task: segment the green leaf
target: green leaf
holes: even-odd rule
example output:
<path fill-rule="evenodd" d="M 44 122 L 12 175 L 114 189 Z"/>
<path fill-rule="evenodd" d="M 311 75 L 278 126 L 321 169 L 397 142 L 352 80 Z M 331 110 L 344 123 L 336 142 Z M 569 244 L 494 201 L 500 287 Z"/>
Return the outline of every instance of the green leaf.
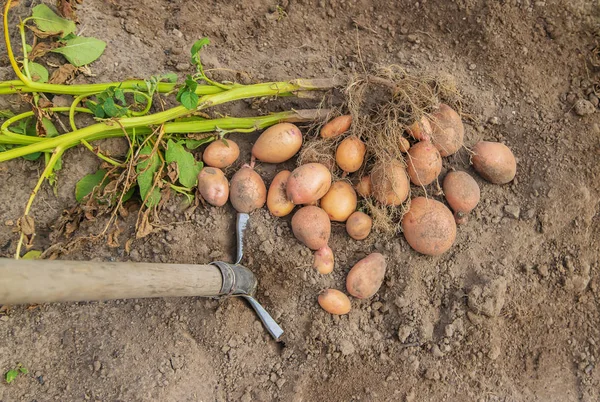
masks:
<path fill-rule="evenodd" d="M 31 250 L 21 257 L 23 259 L 32 260 L 39 259 L 42 253 L 42 251 L 36 250 Z M 24 368 L 19 369 L 22 371 Z"/>
<path fill-rule="evenodd" d="M 157 77 L 158 79 L 158 81 L 162 81 L 170 83 L 176 83 L 178 78 L 177 74 L 170 72 L 168 73 L 166 73 Z"/>
<path fill-rule="evenodd" d="M 135 189 L 135 186 L 132 186 L 123 196 L 122 203 L 124 203 L 130 199 L 134 193 Z"/>
<path fill-rule="evenodd" d="M 109 179 L 106 176 L 106 170 L 101 169 L 94 173 L 86 175 L 82 179 L 77 182 L 75 189 L 75 196 L 77 201 L 81 203 L 85 197 L 92 193 L 92 192 L 97 185 L 102 187 L 106 185 Z"/>
<path fill-rule="evenodd" d="M 59 135 L 59 133 L 55 126 L 49 118 L 43 117 L 42 120 L 42 125 L 44 128 L 46 132 L 46 137 L 50 138 Z"/>
<path fill-rule="evenodd" d="M 38 159 L 39 159 L 40 155 L 41 157 L 41 152 L 37 152 L 33 153 L 26 155 L 23 156 L 23 159 L 30 161 L 34 161 Z"/>
<path fill-rule="evenodd" d="M 198 84 L 192 77 L 188 75 L 185 81 L 185 87 L 191 92 L 195 92 L 198 86 Z"/>
<path fill-rule="evenodd" d="M 117 106 L 112 98 L 109 98 L 104 101 L 102 107 L 108 117 L 115 117 L 119 115 L 119 110 Z"/>
<path fill-rule="evenodd" d="M 29 62 L 28 65 L 29 70 L 32 80 L 36 82 L 44 83 L 48 81 L 49 75 L 47 69 L 43 66 L 37 63 L 33 62 Z"/>
<path fill-rule="evenodd" d="M 79 67 L 91 63 L 100 57 L 104 51 L 106 44 L 104 41 L 91 37 L 75 37 L 75 38 L 63 41 L 64 46 L 51 50 L 51 52 L 60 53 L 74 66 Z"/>
<path fill-rule="evenodd" d="M 199 147 L 204 144 L 214 141 L 214 137 L 209 137 L 202 139 L 198 140 L 194 139 L 187 139 L 185 143 L 185 145 L 188 149 L 193 150 Z"/>
<path fill-rule="evenodd" d="M 192 47 L 191 50 L 191 55 L 192 57 L 196 56 L 199 51 L 206 46 L 210 45 L 210 39 L 206 37 L 203 37 L 195 42 Z"/>
<path fill-rule="evenodd" d="M 147 101 L 147 99 L 142 95 L 138 93 L 134 93 L 134 101 L 137 103 L 146 103 Z"/>
<path fill-rule="evenodd" d="M 114 92 L 114 98 L 120 102 L 124 107 L 126 104 L 126 102 L 124 92 L 122 89 L 118 88 L 116 88 Z"/>
<path fill-rule="evenodd" d="M 11 111 L 9 110 L 0 110 L 0 119 L 7 119 L 12 117 L 16 115 Z"/>
<path fill-rule="evenodd" d="M 24 374 L 28 374 L 29 373 L 28 369 L 24 367 L 20 367 L 19 370 L 20 372 Z"/>
<path fill-rule="evenodd" d="M 18 370 L 13 369 L 6 372 L 5 376 L 5 380 L 7 384 L 9 384 L 17 378 L 18 374 Z"/>
<path fill-rule="evenodd" d="M 89 100 L 85 102 L 86 107 L 91 110 L 95 117 L 100 118 L 104 118 L 105 114 L 104 110 L 101 105 L 99 105 Z"/>
<path fill-rule="evenodd" d="M 166 163 L 176 162 L 179 173 L 179 181 L 184 187 L 192 188 L 197 185 L 197 177 L 203 166 L 202 162 L 197 162 L 192 154 L 186 150 L 182 145 L 177 143 L 170 139 L 168 140 L 165 156 Z"/>
<path fill-rule="evenodd" d="M 33 8 L 32 13 L 32 17 L 37 27 L 44 32 L 62 32 L 62 36 L 65 36 L 76 31 L 76 26 L 74 22 L 59 16 L 55 13 L 47 6 L 43 4 L 41 4 Z"/>
<path fill-rule="evenodd" d="M 157 153 L 151 154 L 153 147 L 150 145 L 145 145 L 140 151 L 139 155 L 151 155 L 151 156 L 136 165 L 136 172 L 138 173 L 137 180 L 142 200 L 146 200 L 146 205 L 150 208 L 156 206 L 160 200 L 160 192 L 158 188 L 153 187 L 154 181 L 154 176 L 158 168 L 161 164 Z M 152 192 L 149 196 L 148 194 L 152 189 Z"/>
<path fill-rule="evenodd" d="M 183 106 L 189 110 L 191 110 L 195 109 L 198 105 L 199 98 L 198 95 L 193 92 L 185 91 L 181 94 L 180 99 L 180 101 Z"/>

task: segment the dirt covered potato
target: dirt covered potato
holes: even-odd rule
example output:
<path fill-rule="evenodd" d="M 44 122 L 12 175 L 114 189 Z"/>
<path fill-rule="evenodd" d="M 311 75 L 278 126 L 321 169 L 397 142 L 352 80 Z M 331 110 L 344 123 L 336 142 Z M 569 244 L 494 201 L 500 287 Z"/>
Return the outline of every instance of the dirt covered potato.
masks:
<path fill-rule="evenodd" d="M 357 202 L 357 196 L 355 191 L 350 183 L 341 180 L 333 183 L 329 190 L 321 200 L 320 205 L 322 209 L 326 212 L 332 221 L 345 222 L 352 213 L 356 210 Z"/>
<path fill-rule="evenodd" d="M 418 186 L 425 186 L 435 181 L 441 172 L 442 168 L 442 158 L 437 148 L 429 141 L 421 141 L 409 149 L 407 158 L 408 172 L 411 182 Z"/>
<path fill-rule="evenodd" d="M 445 104 L 441 104 L 436 112 L 433 113 L 430 119 L 432 131 L 431 140 L 439 150 L 441 156 L 445 157 L 454 154 L 463 146 L 464 134 L 464 126 L 458 113 L 449 106 Z"/>
<path fill-rule="evenodd" d="M 370 298 L 378 291 L 382 284 L 384 279 L 386 268 L 386 264 L 385 257 L 379 253 L 372 253 L 355 264 L 348 274 L 346 281 L 346 286 L 349 294 L 357 298 L 362 299 Z"/>
<path fill-rule="evenodd" d="M 346 230 L 350 237 L 356 240 L 363 240 L 368 237 L 371 231 L 372 227 L 372 218 L 368 215 L 360 211 L 356 211 L 350 215 L 346 222 Z"/>
<path fill-rule="evenodd" d="M 384 205 L 393 206 L 397 206 L 401 204 L 407 199 L 410 188 L 409 180 L 404 166 L 399 160 L 392 160 L 388 162 L 381 162 L 374 167 L 371 173 L 371 179 L 373 195 L 378 202 Z"/>
<path fill-rule="evenodd" d="M 474 154 L 472 158 L 472 162 L 475 169 L 479 175 L 488 181 L 495 184 L 506 184 L 513 180 L 516 174 L 516 160 L 511 150 L 504 144 L 496 142 L 481 141 L 474 146 L 472 150 Z"/>
<path fill-rule="evenodd" d="M 356 184 L 355 189 L 357 193 L 361 196 L 365 198 L 370 197 L 372 194 L 372 186 L 371 177 L 367 175 L 360 178 L 359 182 Z"/>
<path fill-rule="evenodd" d="M 302 145 L 302 134 L 298 127 L 290 123 L 280 123 L 270 127 L 261 134 L 255 143 L 252 149 L 252 155 L 258 160 L 269 163 L 282 163 L 292 158 L 300 149 Z"/>
<path fill-rule="evenodd" d="M 350 127 L 352 122 L 352 115 L 342 115 L 344 116 L 339 116 L 333 119 L 323 126 L 320 132 L 321 138 L 334 138 L 345 133 Z"/>
<path fill-rule="evenodd" d="M 251 167 L 243 167 L 235 173 L 231 180 L 230 187 L 230 199 L 231 203 L 236 210 L 241 213 L 249 213 L 265 205 L 267 192 L 263 179 Z"/>
<path fill-rule="evenodd" d="M 226 139 L 214 141 L 207 146 L 202 156 L 204 163 L 209 166 L 219 168 L 221 169 L 229 166 L 235 162 L 239 156 L 240 152 L 238 145 L 234 141 Z"/>
<path fill-rule="evenodd" d="M 291 225 L 294 236 L 305 245 L 312 250 L 318 250 L 327 246 L 331 232 L 331 223 L 326 212 L 320 208 L 315 206 L 305 206 L 297 211 L 292 218 Z"/>
<path fill-rule="evenodd" d="M 273 179 L 268 191 L 267 200 L 267 206 L 272 215 L 279 217 L 287 216 L 294 208 L 294 204 L 288 200 L 286 191 L 287 185 L 287 181 L 291 173 L 289 170 L 285 170 L 278 173 Z"/>
<path fill-rule="evenodd" d="M 342 141 L 338 146 L 336 150 L 336 164 L 345 172 L 351 173 L 357 171 L 362 166 L 366 150 L 366 146 L 357 136 L 349 136 Z"/>
<path fill-rule="evenodd" d="M 454 171 L 448 173 L 444 179 L 442 187 L 447 203 L 455 213 L 456 222 L 459 224 L 466 222 L 466 215 L 476 207 L 480 199 L 480 190 L 477 183 L 468 173 L 461 171 Z"/>
<path fill-rule="evenodd" d="M 321 274 L 328 274 L 332 272 L 334 267 L 334 257 L 333 252 L 330 247 L 326 246 L 317 250 L 314 254 L 313 268 L 314 268 Z"/>
<path fill-rule="evenodd" d="M 292 172 L 288 180 L 286 191 L 288 199 L 297 205 L 302 204 L 310 204 L 322 198 L 327 193 L 331 186 L 331 173 L 323 164 L 317 163 L 308 163 L 297 168 Z"/>
<path fill-rule="evenodd" d="M 351 309 L 351 303 L 349 298 L 345 294 L 338 290 L 332 289 L 326 289 L 321 292 L 318 297 L 318 302 L 321 307 L 326 311 L 331 314 L 337 315 L 341 315 L 349 313 Z"/>
<path fill-rule="evenodd" d="M 198 176 L 198 191 L 204 200 L 208 203 L 214 206 L 223 206 L 227 202 L 229 195 L 229 183 L 223 172 L 220 169 L 211 167 L 204 167 L 200 172 Z"/>
<path fill-rule="evenodd" d="M 440 255 L 450 249 L 454 242 L 456 235 L 456 224 L 452 212 L 441 202 L 423 197 L 417 197 L 411 200 L 411 204 L 409 209 L 402 219 L 402 230 L 407 241 L 412 248 L 420 253 L 433 256 Z"/>

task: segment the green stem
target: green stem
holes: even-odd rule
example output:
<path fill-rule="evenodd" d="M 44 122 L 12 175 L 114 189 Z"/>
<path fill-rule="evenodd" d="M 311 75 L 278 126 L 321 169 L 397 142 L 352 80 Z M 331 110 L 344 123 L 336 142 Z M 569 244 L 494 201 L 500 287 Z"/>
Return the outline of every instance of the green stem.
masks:
<path fill-rule="evenodd" d="M 82 140 L 81 143 L 89 150 L 102 160 L 114 166 L 119 167 L 123 166 L 123 164 L 112 159 L 102 154 L 101 152 L 94 149 L 91 144 L 89 144 L 86 140 Z"/>
<path fill-rule="evenodd" d="M 16 122 L 29 117 L 34 116 L 34 111 L 28 111 L 12 117 L 6 120 L 0 127 L 1 135 L 10 136 L 18 136 L 21 134 L 16 134 L 9 131 L 9 127 Z M 42 109 L 45 112 L 66 112 L 70 111 L 71 107 L 51 107 Z M 76 108 L 76 111 L 86 113 L 91 113 L 90 109 L 84 108 Z M 35 138 L 28 136 L 26 137 Z"/>
<path fill-rule="evenodd" d="M 241 99 L 258 97 L 275 96 L 300 90 L 323 89 L 318 85 L 314 85 L 311 80 L 297 80 L 290 82 L 274 82 L 237 87 L 230 90 L 210 95 L 206 95 L 201 98 L 197 110 L 202 110 L 206 108 Z M 95 124 L 60 136 L 47 139 L 43 142 L 29 145 L 0 153 L 0 162 L 20 157 L 47 149 L 52 149 L 61 145 L 88 140 L 93 136 L 113 129 L 115 121 L 108 121 Z M 163 124 L 165 122 L 190 114 L 189 110 L 182 106 L 178 106 L 171 109 L 161 112 L 146 116 L 123 118 L 119 120 L 119 125 L 125 129 Z"/>

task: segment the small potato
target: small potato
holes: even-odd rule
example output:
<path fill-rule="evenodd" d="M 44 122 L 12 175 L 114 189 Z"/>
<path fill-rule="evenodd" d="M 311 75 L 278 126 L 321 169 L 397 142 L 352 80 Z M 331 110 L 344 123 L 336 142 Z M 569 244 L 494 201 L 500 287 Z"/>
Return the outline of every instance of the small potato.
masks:
<path fill-rule="evenodd" d="M 210 204 L 214 206 L 223 206 L 227 202 L 229 195 L 229 184 L 224 174 L 220 169 L 211 167 L 204 167 L 200 172 L 198 176 L 198 190 L 203 199 Z"/>
<path fill-rule="evenodd" d="M 472 158 L 473 165 L 478 174 L 488 181 L 495 184 L 505 184 L 513 180 L 516 174 L 516 160 L 511 150 L 504 144 L 496 142 L 481 141 L 473 147 L 474 156 Z"/>
<path fill-rule="evenodd" d="M 412 198 L 410 207 L 408 211 L 404 216 L 401 223 L 405 238 L 411 247 L 418 252 L 424 254 L 434 256 L 440 255 L 449 250 L 454 242 L 456 235 L 456 223 L 451 211 L 441 202 L 423 197 Z"/>
<path fill-rule="evenodd" d="M 436 112 L 431 115 L 431 123 L 432 131 L 431 140 L 440 152 L 441 156 L 445 157 L 455 153 L 463 146 L 464 132 L 464 127 L 460 117 L 449 105 L 441 104 Z"/>
<path fill-rule="evenodd" d="M 282 163 L 292 158 L 300 149 L 302 145 L 302 134 L 296 125 L 289 123 L 279 123 L 269 128 L 262 133 L 255 143 L 252 149 L 252 155 L 258 160 L 269 163 Z"/>
<path fill-rule="evenodd" d="M 346 287 L 349 294 L 360 299 L 366 299 L 371 297 L 378 291 L 382 284 L 384 279 L 386 268 L 386 264 L 385 257 L 379 253 L 372 253 L 355 264 L 348 274 L 346 281 Z"/>
<path fill-rule="evenodd" d="M 363 240 L 368 237 L 372 228 L 372 218 L 368 215 L 364 213 L 359 211 L 355 211 L 346 221 L 346 230 L 350 237 L 356 240 Z"/>
<path fill-rule="evenodd" d="M 292 201 L 296 205 L 313 203 L 322 198 L 328 191 L 331 186 L 331 173 L 323 164 L 317 163 L 308 163 L 297 168 L 292 172 L 288 180 L 286 191 L 288 200 Z"/>
<path fill-rule="evenodd" d="M 414 138 L 419 141 L 427 141 L 431 139 L 432 132 L 432 128 L 429 120 L 426 116 L 422 116 L 420 120 L 416 121 L 410 126 L 409 126 L 407 130 L 409 134 Z"/>
<path fill-rule="evenodd" d="M 433 182 L 440 174 L 442 167 L 442 158 L 437 148 L 429 141 L 421 141 L 413 146 L 408 152 L 407 163 L 409 176 L 412 183 L 418 186 L 424 186 Z"/>
<path fill-rule="evenodd" d="M 275 176 L 269 188 L 267 196 L 267 206 L 272 215 L 279 217 L 287 216 L 294 209 L 294 204 L 287 199 L 286 189 L 288 180 L 291 172 L 287 170 L 283 170 Z"/>
<path fill-rule="evenodd" d="M 321 307 L 327 312 L 334 315 L 343 315 L 349 313 L 351 309 L 351 303 L 349 298 L 343 293 L 338 290 L 332 289 L 326 289 L 321 292 L 318 297 L 318 302 Z"/>
<path fill-rule="evenodd" d="M 338 146 L 336 150 L 336 162 L 341 169 L 345 172 L 351 173 L 357 171 L 362 166 L 366 150 L 365 144 L 356 136 L 351 136 L 344 139 Z"/>
<path fill-rule="evenodd" d="M 325 211 L 318 207 L 314 206 L 305 206 L 297 211 L 292 218 L 291 224 L 293 233 L 296 238 L 309 248 L 313 250 L 318 250 L 327 246 L 331 232 L 331 223 Z"/>
<path fill-rule="evenodd" d="M 359 181 L 357 185 L 356 183 L 355 189 L 358 194 L 363 197 L 366 198 L 370 197 L 372 194 L 372 187 L 371 178 L 368 174 L 367 176 L 363 176 Z"/>
<path fill-rule="evenodd" d="M 350 127 L 352 122 L 352 115 L 342 115 L 344 116 L 339 116 L 333 119 L 322 127 L 320 134 L 322 138 L 334 138 L 340 135 L 345 133 Z"/>
<path fill-rule="evenodd" d="M 468 173 L 461 171 L 454 171 L 447 174 L 443 182 L 442 188 L 447 202 L 454 212 L 458 223 L 464 223 L 464 217 L 476 207 L 480 199 L 480 190 L 477 183 Z"/>
<path fill-rule="evenodd" d="M 266 187 L 261 177 L 251 167 L 243 167 L 235 173 L 231 180 L 230 187 L 230 200 L 234 208 L 241 213 L 249 213 L 265 205 L 266 199 Z"/>
<path fill-rule="evenodd" d="M 399 141 L 400 142 L 399 146 L 399 150 L 403 153 L 407 153 L 411 147 L 410 143 L 406 138 L 402 137 L 401 137 Z"/>
<path fill-rule="evenodd" d="M 355 191 L 349 183 L 345 181 L 336 181 L 331 186 L 326 195 L 321 199 L 320 206 L 329 216 L 330 220 L 340 222 L 345 222 L 352 213 L 356 210 L 357 202 L 357 196 Z"/>
<path fill-rule="evenodd" d="M 334 267 L 334 256 L 332 251 L 330 247 L 326 246 L 314 252 L 314 258 L 313 267 L 321 274 L 328 274 L 332 272 Z"/>
<path fill-rule="evenodd" d="M 202 156 L 204 163 L 209 166 L 219 168 L 221 169 L 229 166 L 235 162 L 239 156 L 240 152 L 238 145 L 234 141 L 223 139 L 221 140 L 217 140 L 208 145 Z"/>
<path fill-rule="evenodd" d="M 407 199 L 410 189 L 410 185 L 406 170 L 402 163 L 396 159 L 388 162 L 381 162 L 374 167 L 371 174 L 371 178 L 374 198 L 381 204 L 391 206 L 396 206 L 400 205 Z"/>

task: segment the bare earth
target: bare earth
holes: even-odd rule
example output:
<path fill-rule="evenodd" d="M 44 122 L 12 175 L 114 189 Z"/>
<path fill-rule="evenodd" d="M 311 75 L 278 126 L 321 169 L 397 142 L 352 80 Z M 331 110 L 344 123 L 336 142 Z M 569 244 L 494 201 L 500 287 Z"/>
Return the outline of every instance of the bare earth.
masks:
<path fill-rule="evenodd" d="M 78 77 L 79 82 L 99 82 L 176 71 L 189 74 L 188 49 L 196 39 L 209 35 L 213 44 L 204 54 L 205 66 L 247 72 L 247 80 L 277 80 L 301 77 L 329 77 L 376 65 L 398 64 L 411 71 L 452 74 L 465 98 L 467 147 L 482 139 L 506 142 L 518 158 L 518 176 L 510 185 L 494 186 L 478 178 L 483 199 L 468 224 L 460 226 L 455 247 L 441 257 L 424 257 L 412 251 L 401 236 L 385 241 L 375 235 L 360 243 L 349 239 L 342 225 L 334 225 L 331 246 L 337 258 L 334 274 L 322 277 L 310 268 L 312 257 L 292 236 L 288 219 L 272 218 L 266 209 L 252 213 L 245 264 L 260 278 L 258 298 L 286 330 L 283 344 L 274 343 L 243 301 L 202 299 L 136 300 L 16 307 L 0 318 L 0 371 L 5 372 L 20 362 L 31 371 L 10 384 L 0 383 L 0 401 L 270 401 L 465 401 L 596 401 L 600 399 L 600 258 L 600 113 L 578 116 L 573 105 L 584 98 L 598 105 L 599 73 L 587 62 L 599 40 L 600 4 L 597 0 L 529 0 L 485 1 L 281 0 L 279 13 L 276 0 L 207 2 L 154 0 L 127 2 L 85 0 L 80 9 L 81 30 L 108 43 L 106 53 L 91 66 L 96 78 Z M 134 233 L 135 213 L 127 223 L 118 249 L 99 242 L 86 245 L 62 259 L 199 263 L 234 257 L 234 209 L 199 208 L 188 221 L 180 211 L 179 200 L 172 200 L 164 214 L 167 229 L 133 242 L 131 254 L 124 253 L 125 240 Z M 379 294 L 367 301 L 354 300 L 350 315 L 335 318 L 318 308 L 315 296 L 325 287 L 343 288 L 347 272 L 355 262 L 373 250 L 388 257 L 388 273 Z M 75 205 L 74 185 L 83 175 L 96 171 L 100 161 L 81 147 L 66 154 L 56 195 L 45 185 L 32 210 L 39 230 L 35 248 L 44 250 L 54 241 L 51 227 L 65 210 Z M 20 160 L 0 165 L 0 256 L 12 257 L 18 238 L 7 221 L 17 221 L 41 170 L 41 163 Z M 257 135 L 233 135 L 243 151 L 236 167 L 248 161 L 250 148 Z M 464 149 L 443 163 L 468 170 L 468 151 Z M 100 232 L 104 221 L 83 222 L 80 234 Z M 39 1 L 22 1 L 11 20 L 25 14 Z M 113 154 L 125 151 L 125 143 L 115 141 L 101 145 Z M 261 164 L 257 170 L 269 183 L 277 168 Z M 244 101 L 229 112 L 240 116 L 255 113 Z M 0 78 L 13 79 L 6 57 L 1 56 Z"/>

